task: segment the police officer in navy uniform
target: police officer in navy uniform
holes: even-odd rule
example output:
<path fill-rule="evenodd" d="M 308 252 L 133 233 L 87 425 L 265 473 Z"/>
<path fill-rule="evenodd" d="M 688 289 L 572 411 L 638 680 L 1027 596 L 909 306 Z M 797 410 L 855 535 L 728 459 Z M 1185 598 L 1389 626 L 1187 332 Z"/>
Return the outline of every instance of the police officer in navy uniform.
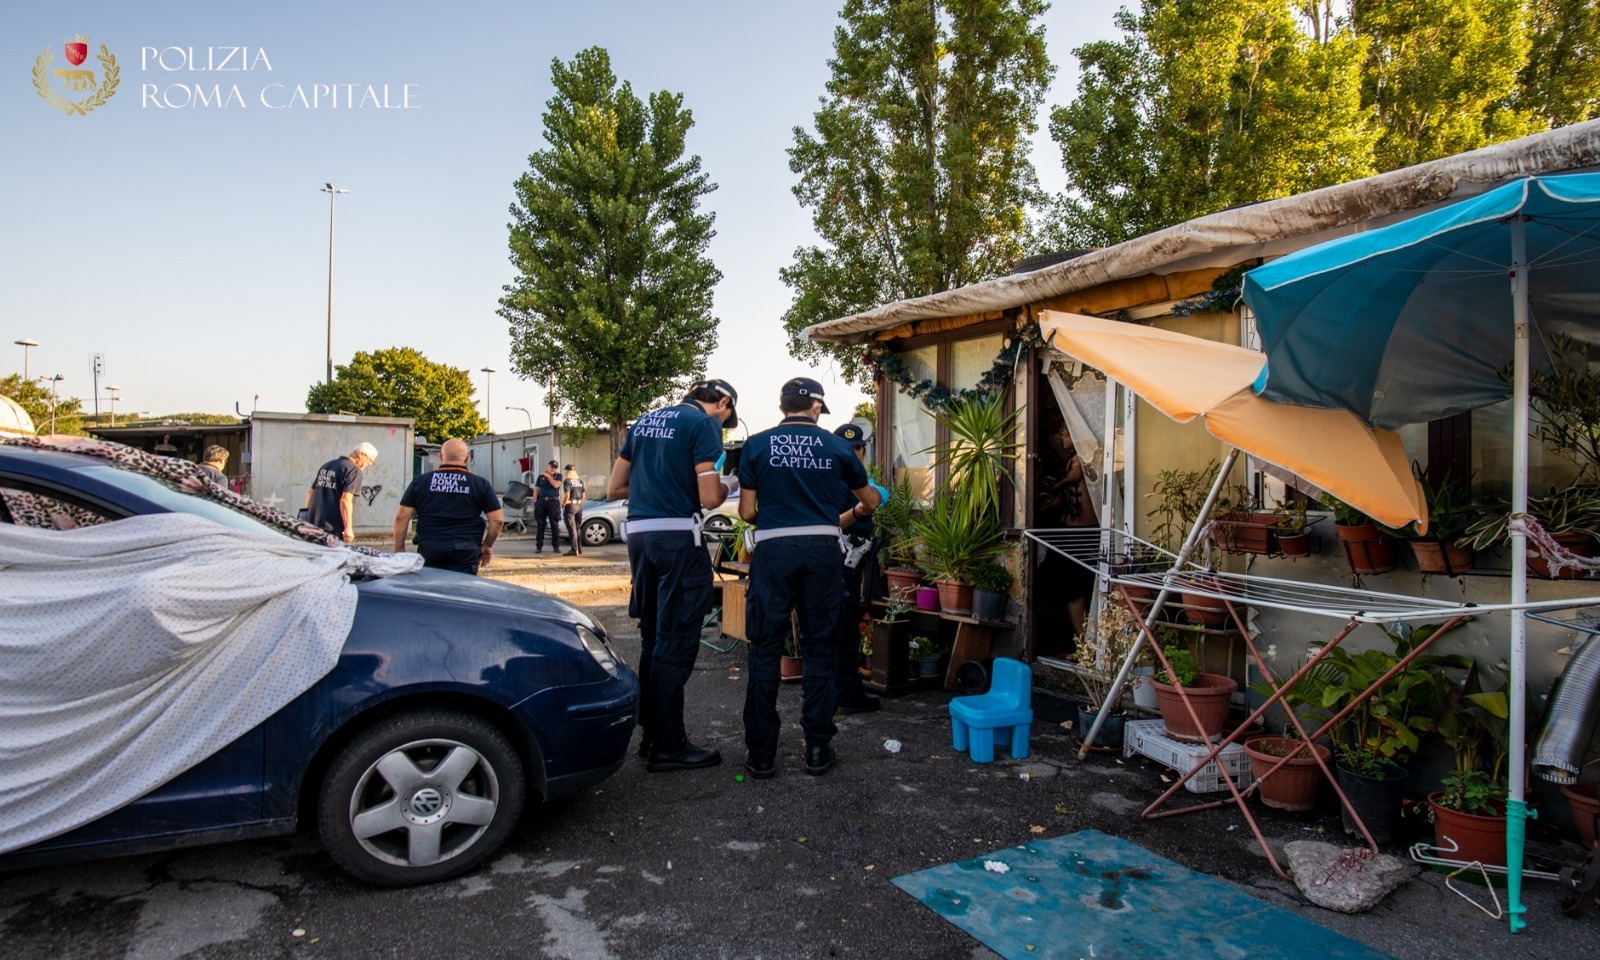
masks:
<path fill-rule="evenodd" d="M 721 505 L 727 494 L 727 483 L 714 466 L 722 453 L 722 430 L 736 422 L 737 393 L 725 380 L 716 379 L 697 383 L 680 403 L 642 415 L 632 426 L 607 482 L 608 499 L 628 499 L 626 538 L 633 581 L 629 613 L 639 621 L 642 645 L 638 670 L 641 687 L 641 754 L 650 773 L 713 766 L 722 762 L 718 750 L 701 748 L 688 740 L 683 721 L 684 689 L 697 659 L 701 627 L 713 603 L 713 572 L 697 515 Z"/>
<path fill-rule="evenodd" d="M 839 662 L 839 710 L 844 713 L 872 712 L 881 709 L 881 699 L 865 692 L 858 662 L 860 625 L 866 573 L 872 569 L 877 547 L 873 520 L 859 516 L 859 511 L 852 512 L 858 500 L 846 481 L 841 480 L 838 486 L 839 492 L 837 508 L 841 513 L 840 523 L 846 538 L 842 582 L 843 600 L 838 624 Z M 857 458 L 864 460 L 867 433 L 855 422 L 848 422 L 834 429 L 834 435 L 849 443 Z M 882 503 L 888 499 L 888 491 L 868 480 Z"/>
<path fill-rule="evenodd" d="M 779 657 L 791 627 L 791 613 L 797 614 L 799 638 L 804 659 L 802 721 L 806 742 L 805 773 L 825 775 L 838 761 L 830 742 L 837 731 L 833 718 L 838 698 L 839 643 L 837 634 L 843 566 L 839 535 L 842 524 L 869 517 L 880 501 L 862 465 L 847 442 L 817 425 L 818 416 L 828 413 L 821 384 L 803 376 L 784 383 L 780 396 L 781 423 L 749 438 L 744 447 L 739 472 L 741 517 L 757 526 L 746 612 L 749 641 L 747 692 L 744 713 L 747 753 L 745 768 L 754 779 L 773 777 L 781 723 L 776 705 L 780 679 Z M 838 510 L 838 489 L 842 480 L 857 499 L 846 515 Z"/>
<path fill-rule="evenodd" d="M 402 495 L 393 526 L 393 547 L 396 554 L 405 551 L 404 539 L 413 515 L 418 519 L 415 542 L 427 566 L 476 575 L 480 566 L 491 563 L 493 545 L 503 527 L 503 510 L 489 480 L 468 472 L 469 445 L 459 438 L 444 442 L 440 452 L 441 465 L 438 470 L 426 472 L 415 478 Z"/>

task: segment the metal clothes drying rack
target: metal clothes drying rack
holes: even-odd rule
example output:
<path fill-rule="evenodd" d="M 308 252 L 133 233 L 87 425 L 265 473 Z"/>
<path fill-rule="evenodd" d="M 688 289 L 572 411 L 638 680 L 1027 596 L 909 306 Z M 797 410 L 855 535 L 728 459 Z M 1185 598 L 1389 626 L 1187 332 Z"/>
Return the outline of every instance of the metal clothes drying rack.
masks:
<path fill-rule="evenodd" d="M 1122 662 L 1106 699 L 1115 703 L 1146 641 L 1164 670 L 1171 666 L 1150 632 L 1169 596 L 1177 592 L 1221 601 L 1272 693 L 1233 733 L 1210 745 L 1208 753 L 1142 813 L 1147 820 L 1236 804 L 1276 873 L 1288 880 L 1245 801 L 1259 787 L 1260 780 L 1241 790 L 1230 777 L 1223 777 L 1232 798 L 1158 812 L 1191 778 L 1213 761 L 1362 623 L 1393 623 L 1444 619 L 1444 623 L 1352 702 L 1316 730 L 1309 733 L 1293 711 L 1285 711 L 1301 741 L 1274 765 L 1267 777 L 1328 732 L 1445 633 L 1472 615 L 1516 609 L 1561 609 L 1595 601 L 1556 600 L 1521 604 L 1469 604 L 1213 570 L 1189 559 L 1209 525 L 1197 522 L 1177 555 L 1114 528 L 1025 529 L 1024 536 L 1088 569 L 1104 583 L 1153 591 L 1157 596 L 1143 612 L 1123 591 L 1121 601 L 1141 624 L 1141 633 Z M 1344 625 L 1315 656 L 1281 682 L 1255 645 L 1240 612 L 1240 606 L 1257 606 L 1344 620 Z M 1327 762 L 1316 752 L 1311 753 L 1373 853 L 1379 848 L 1340 788 Z M 1107 713 L 1102 712 L 1084 736 L 1078 759 L 1084 759 Z M 1180 686 L 1178 695 L 1198 726 L 1193 706 Z"/>

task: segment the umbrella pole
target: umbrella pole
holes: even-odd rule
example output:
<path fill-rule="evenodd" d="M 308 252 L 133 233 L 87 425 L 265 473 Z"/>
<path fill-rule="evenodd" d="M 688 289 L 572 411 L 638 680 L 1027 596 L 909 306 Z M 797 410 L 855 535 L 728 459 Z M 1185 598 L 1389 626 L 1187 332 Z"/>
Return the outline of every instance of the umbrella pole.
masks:
<path fill-rule="evenodd" d="M 1212 510 L 1239 455 L 1238 448 L 1230 447 L 1213 485 L 1163 583 L 1161 590 L 1148 608 L 1142 630 L 1127 653 L 1114 679 L 1105 699 L 1106 708 L 1099 710 L 1089 730 L 1083 732 L 1082 744 L 1077 755 L 1079 762 L 1086 758 L 1100 729 L 1111 713 L 1109 705 L 1117 703 L 1134 663 L 1137 659 L 1147 638 L 1153 636 L 1152 631 L 1168 597 L 1174 591 L 1174 581 L 1195 550 L 1207 526 Z"/>
<path fill-rule="evenodd" d="M 1520 525 L 1512 526 L 1510 681 L 1510 758 L 1507 827 L 1508 924 L 1513 934 L 1524 928 L 1526 907 L 1521 900 L 1522 867 L 1528 809 L 1525 801 L 1526 779 L 1526 622 L 1523 607 L 1527 599 L 1526 534 Z M 1512 516 L 1526 518 L 1528 491 L 1529 395 L 1529 267 L 1527 262 L 1525 220 L 1519 215 L 1511 221 L 1512 265 L 1511 275 L 1514 331 L 1513 358 L 1514 415 L 1513 419 Z"/>

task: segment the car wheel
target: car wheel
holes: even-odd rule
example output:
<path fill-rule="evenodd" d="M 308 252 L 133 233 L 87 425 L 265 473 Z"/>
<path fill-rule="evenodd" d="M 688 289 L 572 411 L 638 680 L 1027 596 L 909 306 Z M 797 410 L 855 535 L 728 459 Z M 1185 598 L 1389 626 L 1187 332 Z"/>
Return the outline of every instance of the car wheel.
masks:
<path fill-rule="evenodd" d="M 727 516 L 719 514 L 708 517 L 705 521 L 703 528 L 706 533 L 720 535 L 726 534 L 732 531 L 734 525 L 732 520 Z"/>
<path fill-rule="evenodd" d="M 356 877 L 378 884 L 401 886 L 437 881 L 466 872 L 481 863 L 506 839 L 520 815 L 525 795 L 525 776 L 519 757 L 505 736 L 487 721 L 468 715 L 438 710 L 409 713 L 390 718 L 361 733 L 335 757 L 321 789 L 318 806 L 319 829 L 326 848 L 337 863 Z"/>
<path fill-rule="evenodd" d="M 585 546 L 595 547 L 603 545 L 609 542 L 612 536 L 610 524 L 598 518 L 585 521 L 582 527 L 582 535 Z"/>

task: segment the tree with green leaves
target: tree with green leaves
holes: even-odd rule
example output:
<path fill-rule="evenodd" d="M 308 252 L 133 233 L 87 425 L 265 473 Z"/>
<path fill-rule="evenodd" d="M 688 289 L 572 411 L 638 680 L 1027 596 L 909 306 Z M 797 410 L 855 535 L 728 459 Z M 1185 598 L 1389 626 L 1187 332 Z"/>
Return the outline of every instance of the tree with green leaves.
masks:
<path fill-rule="evenodd" d="M 1138 14 L 1122 9 L 1115 20 L 1125 35 L 1121 40 L 1094 42 L 1074 50 L 1082 65 L 1077 98 L 1052 112 L 1050 131 L 1062 154 L 1071 189 L 1052 212 L 1041 247 L 1107 246 L 1236 204 L 1284 196 L 1375 173 L 1374 152 L 1379 133 L 1372 111 L 1361 102 L 1365 41 L 1310 11 L 1310 31 L 1285 0 L 1147 0 Z"/>
<path fill-rule="evenodd" d="M 421 352 L 409 347 L 394 347 L 370 352 L 356 352 L 349 364 L 336 366 L 333 382 L 313 385 L 308 392 L 306 403 L 308 412 L 323 413 L 345 412 L 369 416 L 412 417 L 417 436 L 436 443 L 453 438 L 475 438 L 488 428 L 487 421 L 478 414 L 469 372 L 428 360 Z"/>
<path fill-rule="evenodd" d="M 513 366 L 521 376 L 552 387 L 558 411 L 580 427 L 609 426 L 612 458 L 619 451 L 625 424 L 703 375 L 705 359 L 718 343 L 711 293 L 722 275 L 705 253 L 714 234 L 714 214 L 699 210 L 699 200 L 717 188 L 701 170 L 700 157 L 686 154 L 686 136 L 694 121 L 680 94 L 660 90 L 641 102 L 628 83 L 616 80 L 607 51 L 597 47 L 581 51 L 571 62 L 552 61 L 554 92 L 542 116 L 547 147 L 529 156 L 530 169 L 516 181 L 508 240 L 518 278 L 504 288 L 499 314 L 511 324 Z"/>
<path fill-rule="evenodd" d="M 1519 76 L 1519 104 L 1539 115 L 1553 128 L 1600 117 L 1600 0 L 1529 0 L 1527 29 L 1531 41 L 1526 62 Z"/>
<path fill-rule="evenodd" d="M 1364 100 L 1374 107 L 1383 132 L 1376 150 L 1381 170 L 1395 169 L 1537 132 L 1548 126 L 1536 112 L 1516 106 L 1519 77 L 1532 45 L 1525 25 L 1527 0 L 1358 0 L 1352 3 L 1352 28 L 1369 43 L 1364 75 Z"/>
<path fill-rule="evenodd" d="M 935 293 L 1004 274 L 1023 253 L 1026 208 L 1039 189 L 1027 150 L 1039 107 L 1053 74 L 1039 18 L 1048 6 L 1041 0 L 845 0 L 835 34 L 831 76 L 811 131 L 796 127 L 789 154 L 791 171 L 800 178 L 792 191 L 811 215 L 822 245 L 799 248 L 779 276 L 795 293 L 784 319 L 792 355 L 811 362 L 833 358 L 846 378 L 864 384 L 869 378 L 855 349 L 800 341 L 798 333 L 807 326 L 897 300 Z"/>
<path fill-rule="evenodd" d="M 12 374 L 0 379 L 0 394 L 13 400 L 26 411 L 34 423 L 36 432 L 43 435 L 51 432 L 52 409 L 54 405 L 54 433 L 66 435 L 84 435 L 81 401 L 78 397 L 66 397 L 56 396 L 52 404 L 52 391 L 37 381 L 24 379 L 20 374 Z"/>

